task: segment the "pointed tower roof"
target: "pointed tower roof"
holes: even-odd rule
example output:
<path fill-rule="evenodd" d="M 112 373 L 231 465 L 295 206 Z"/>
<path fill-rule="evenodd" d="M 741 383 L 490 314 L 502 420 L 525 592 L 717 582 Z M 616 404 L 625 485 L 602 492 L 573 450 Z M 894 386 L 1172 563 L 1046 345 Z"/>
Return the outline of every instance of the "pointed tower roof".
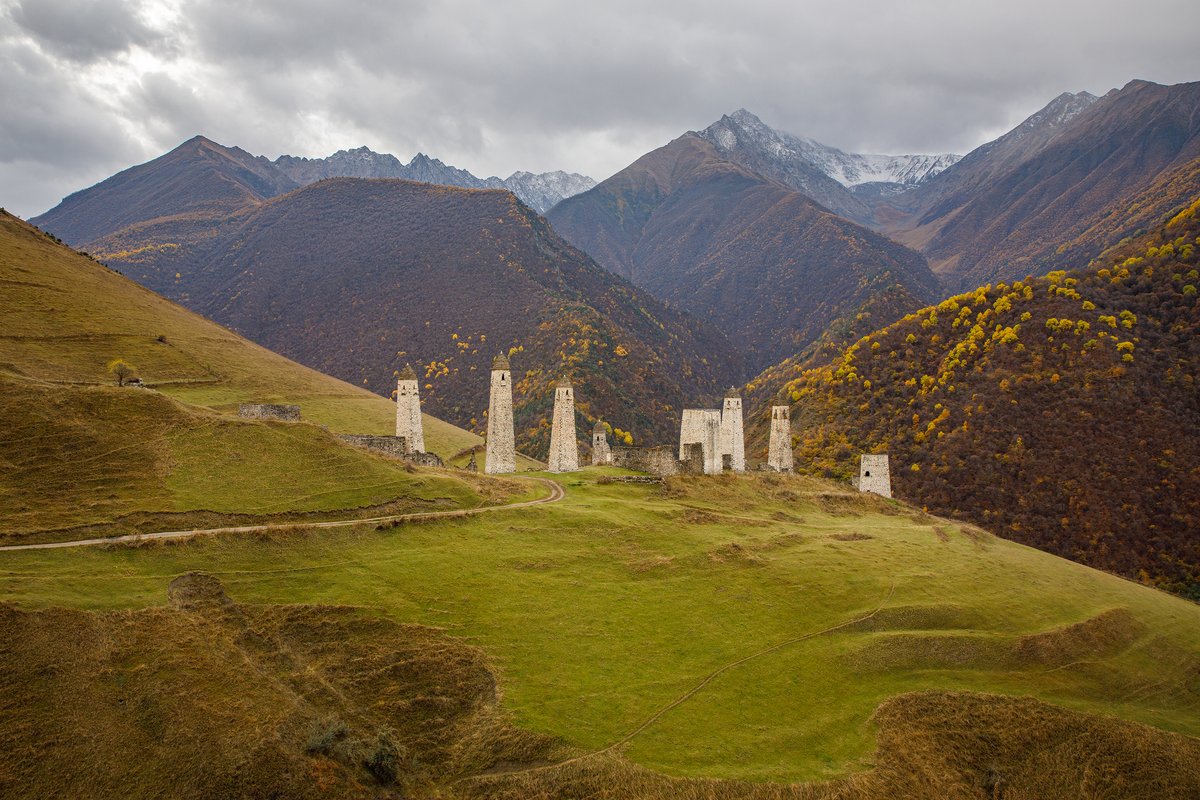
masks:
<path fill-rule="evenodd" d="M 572 384 L 569 378 L 565 376 L 560 377 L 556 383 L 556 387 L 561 388 L 571 388 Z"/>
<path fill-rule="evenodd" d="M 730 399 L 740 399 L 740 395 L 737 389 L 731 386 L 725 394 L 725 398 Z"/>
<path fill-rule="evenodd" d="M 493 360 L 492 371 L 496 371 L 500 370 L 509 371 L 511 370 L 510 363 L 506 355 L 500 352 Z"/>
<path fill-rule="evenodd" d="M 606 430 L 603 421 L 597 420 L 593 428 L 593 434 L 602 432 L 606 432 Z"/>
<path fill-rule="evenodd" d="M 398 380 L 417 380 L 416 374 L 410 363 L 406 365 L 399 373 Z"/>

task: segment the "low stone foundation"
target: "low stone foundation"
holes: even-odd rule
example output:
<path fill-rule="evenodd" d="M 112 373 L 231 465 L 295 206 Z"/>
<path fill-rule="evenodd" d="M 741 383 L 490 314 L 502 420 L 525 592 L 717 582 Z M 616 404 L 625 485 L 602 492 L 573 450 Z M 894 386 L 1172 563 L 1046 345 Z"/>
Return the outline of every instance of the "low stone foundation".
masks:
<path fill-rule="evenodd" d="M 338 438 L 348 443 L 371 450 L 399 458 L 405 458 L 409 457 L 408 438 L 401 436 L 366 435 L 337 434 Z"/>
<path fill-rule="evenodd" d="M 264 404 L 255 404 L 245 403 L 239 405 L 238 416 L 245 419 L 277 420 L 291 422 L 299 422 L 301 418 L 300 405 Z"/>
<path fill-rule="evenodd" d="M 339 434 L 337 438 L 350 444 L 389 456 L 402 459 L 421 466 L 440 467 L 444 466 L 442 459 L 434 453 L 418 452 L 413 452 L 409 450 L 407 437 L 398 436 L 366 435 Z"/>
<path fill-rule="evenodd" d="M 432 467 L 444 467 L 444 462 L 437 454 L 429 452 L 415 452 L 408 455 L 406 459 L 411 462 L 421 466 Z"/>

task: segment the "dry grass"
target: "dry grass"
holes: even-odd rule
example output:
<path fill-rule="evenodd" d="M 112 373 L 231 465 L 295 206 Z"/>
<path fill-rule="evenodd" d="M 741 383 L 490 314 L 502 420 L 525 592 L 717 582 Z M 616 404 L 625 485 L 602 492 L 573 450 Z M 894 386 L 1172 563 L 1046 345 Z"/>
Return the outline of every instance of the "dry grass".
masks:
<path fill-rule="evenodd" d="M 872 718 L 879 732 L 873 769 L 842 780 L 805 784 L 758 784 L 738 781 L 671 778 L 631 764 L 618 755 L 608 754 L 573 761 L 561 767 L 477 779 L 461 784 L 464 795 L 482 800 L 556 800 L 581 797 L 615 800 L 889 800 L 900 798 L 935 798 L 943 800 L 1071 800 L 1078 798 L 1188 800 L 1200 795 L 1200 741 L 1133 723 L 1069 711 L 1031 699 L 973 693 L 932 691 L 905 694 L 883 703 Z"/>
<path fill-rule="evenodd" d="M 307 606 L 242 606 L 229 601 L 217 579 L 192 573 L 171 583 L 170 606 L 133 612 L 25 611 L 0 605 L 0 683 L 4 712 L 0 717 L 0 797 L 367 797 L 431 793 L 437 784 L 505 762 L 523 762 L 555 755 L 551 740 L 510 727 L 499 709 L 496 680 L 481 651 L 428 628 L 394 623 L 351 608 Z"/>

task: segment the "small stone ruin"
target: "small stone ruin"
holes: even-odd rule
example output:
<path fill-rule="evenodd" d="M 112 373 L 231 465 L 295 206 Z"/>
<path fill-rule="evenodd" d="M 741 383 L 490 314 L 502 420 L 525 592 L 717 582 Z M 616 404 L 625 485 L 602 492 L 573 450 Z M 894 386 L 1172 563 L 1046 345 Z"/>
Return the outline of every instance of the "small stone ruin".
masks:
<path fill-rule="evenodd" d="M 238 416 L 246 419 L 269 420 L 276 420 L 290 422 L 301 422 L 300 405 L 268 404 L 260 404 L 244 403 L 239 405 Z"/>

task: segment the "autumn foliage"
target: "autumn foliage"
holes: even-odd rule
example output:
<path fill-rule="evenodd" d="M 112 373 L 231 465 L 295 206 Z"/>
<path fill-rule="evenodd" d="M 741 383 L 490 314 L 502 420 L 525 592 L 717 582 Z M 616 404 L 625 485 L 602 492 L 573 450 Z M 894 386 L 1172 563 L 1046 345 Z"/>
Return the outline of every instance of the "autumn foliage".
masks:
<path fill-rule="evenodd" d="M 996 533 L 1098 567 L 1200 598 L 1200 397 L 1197 391 L 1200 374 L 1200 204 L 1199 200 L 1177 210 L 1154 232 L 1120 244 L 1084 270 L 986 286 L 926 308 L 857 341 L 830 364 L 806 370 L 795 364 L 768 372 L 750 385 L 754 399 L 792 404 L 799 469 L 849 478 L 860 452 L 890 452 L 895 493 L 936 513 L 976 522 Z M 756 421 L 758 441 L 765 441 L 765 421 Z"/>

